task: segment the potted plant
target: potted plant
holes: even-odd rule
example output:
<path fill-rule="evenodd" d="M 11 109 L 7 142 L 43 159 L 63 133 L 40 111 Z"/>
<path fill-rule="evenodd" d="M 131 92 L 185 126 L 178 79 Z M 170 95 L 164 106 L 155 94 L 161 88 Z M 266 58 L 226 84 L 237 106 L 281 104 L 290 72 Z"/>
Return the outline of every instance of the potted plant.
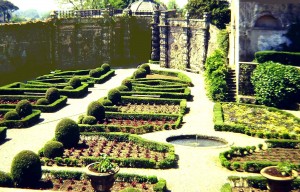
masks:
<path fill-rule="evenodd" d="M 268 182 L 268 189 L 272 192 L 287 192 L 291 191 L 291 185 L 293 180 L 298 176 L 298 172 L 294 170 L 296 166 L 293 164 L 289 162 L 282 162 L 275 166 L 271 166 L 263 168 L 260 172 L 262 176 L 266 177 Z"/>
<path fill-rule="evenodd" d="M 93 187 L 95 191 L 100 192 L 109 192 L 111 187 L 113 186 L 115 180 L 114 176 L 119 170 L 119 166 L 108 159 L 106 154 L 102 154 L 99 162 L 92 163 L 86 166 L 86 174 L 91 180 L 92 187 Z"/>

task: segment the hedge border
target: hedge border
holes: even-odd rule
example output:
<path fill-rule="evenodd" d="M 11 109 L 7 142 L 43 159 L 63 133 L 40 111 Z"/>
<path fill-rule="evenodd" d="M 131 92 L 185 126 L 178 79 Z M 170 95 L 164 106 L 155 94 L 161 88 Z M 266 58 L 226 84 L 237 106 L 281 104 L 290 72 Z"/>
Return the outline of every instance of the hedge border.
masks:
<path fill-rule="evenodd" d="M 188 86 L 193 86 L 193 84 L 191 78 L 190 78 L 185 74 L 182 72 L 173 71 L 157 70 L 152 70 L 151 68 L 151 73 L 160 74 L 165 75 L 178 77 L 181 81 L 182 82 L 187 83 L 190 85 Z"/>
<path fill-rule="evenodd" d="M 0 123 L 0 127 L 2 127 L 4 126 L 8 128 L 26 128 L 39 122 L 40 118 L 41 111 L 39 110 L 33 110 L 31 114 L 20 120 L 5 120 L 1 122 Z M 9 109 L 0 109 L 0 112 L 4 112 L 5 113 L 11 110 Z"/>
<path fill-rule="evenodd" d="M 0 127 L 0 144 L 6 139 L 7 135 L 7 127 Z"/>
<path fill-rule="evenodd" d="M 255 58 L 259 63 L 263 63 L 269 61 L 277 62 L 285 65 L 300 66 L 299 59 L 300 61 L 300 52 L 293 52 L 275 51 L 259 51 L 255 53 Z"/>

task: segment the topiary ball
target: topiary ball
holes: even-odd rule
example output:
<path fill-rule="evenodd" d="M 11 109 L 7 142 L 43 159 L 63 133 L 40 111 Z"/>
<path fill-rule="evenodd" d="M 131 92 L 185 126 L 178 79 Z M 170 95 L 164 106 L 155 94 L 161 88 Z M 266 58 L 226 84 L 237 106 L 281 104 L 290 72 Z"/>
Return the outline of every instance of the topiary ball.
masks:
<path fill-rule="evenodd" d="M 100 68 L 96 68 L 96 69 L 99 74 L 100 77 L 102 75 L 105 74 L 105 72 L 103 68 L 101 66 Z"/>
<path fill-rule="evenodd" d="M 4 119 L 7 120 L 20 120 L 20 116 L 19 115 L 16 111 L 17 110 L 13 110 L 9 111 L 4 115 Z"/>
<path fill-rule="evenodd" d="M 22 100 L 18 102 L 15 109 L 19 116 L 21 117 L 25 117 L 31 114 L 32 112 L 32 106 L 28 100 Z"/>
<path fill-rule="evenodd" d="M 151 72 L 151 70 L 149 64 L 143 64 L 139 66 L 139 68 L 144 69 L 146 70 L 146 74 L 150 74 Z"/>
<path fill-rule="evenodd" d="M 101 65 L 101 67 L 104 71 L 104 73 L 106 73 L 110 71 L 110 65 L 106 63 L 105 63 Z"/>
<path fill-rule="evenodd" d="M 87 115 L 90 116 L 94 116 L 98 122 L 99 121 L 100 121 L 104 119 L 105 117 L 105 109 L 103 105 L 101 105 L 98 101 L 95 101 L 91 102 L 88 106 Z"/>
<path fill-rule="evenodd" d="M 78 144 L 80 137 L 80 131 L 79 127 L 76 122 L 68 118 L 64 118 L 57 124 L 55 132 L 55 139 L 60 142 L 62 143 L 65 148 L 70 148 L 75 146 Z"/>
<path fill-rule="evenodd" d="M 127 86 L 130 92 L 132 89 L 132 82 L 130 80 L 126 79 L 125 78 L 122 82 L 122 85 L 126 86 L 126 88 Z"/>
<path fill-rule="evenodd" d="M 45 98 L 41 98 L 37 100 L 36 105 L 48 105 L 49 103 L 49 101 Z"/>
<path fill-rule="evenodd" d="M 14 187 L 14 184 L 11 174 L 3 172 L 4 171 L 0 171 L 0 187 Z"/>
<path fill-rule="evenodd" d="M 93 116 L 85 116 L 82 121 L 82 125 L 83 124 L 93 125 L 97 123 L 97 119 Z"/>
<path fill-rule="evenodd" d="M 120 91 L 129 91 L 128 87 L 124 85 L 122 85 L 116 88 Z"/>
<path fill-rule="evenodd" d="M 97 69 L 92 69 L 91 71 L 90 69 L 89 75 L 90 77 L 99 78 L 100 76 L 100 74 Z"/>
<path fill-rule="evenodd" d="M 69 81 L 69 85 L 73 87 L 75 89 L 79 87 L 80 85 L 81 87 L 81 81 L 79 77 L 72 77 Z"/>
<path fill-rule="evenodd" d="M 147 73 L 145 69 L 140 68 L 136 70 L 133 74 L 133 79 L 144 78 L 146 77 Z"/>
<path fill-rule="evenodd" d="M 30 187 L 35 186 L 37 182 L 41 179 L 42 174 L 41 163 L 38 155 L 33 152 L 29 150 L 24 150 L 20 152 L 14 157 L 14 158 L 12 162 L 11 169 L 11 174 L 13 179 L 18 187 Z"/>
<path fill-rule="evenodd" d="M 60 94 L 57 88 L 50 88 L 46 91 L 45 98 L 48 100 L 49 104 L 50 104 L 54 102 L 60 98 Z"/>
<path fill-rule="evenodd" d="M 118 105 L 116 104 L 121 103 L 121 94 L 119 90 L 117 89 L 111 89 L 108 93 L 107 99 L 108 98 L 114 105 Z"/>
<path fill-rule="evenodd" d="M 102 99 L 104 100 L 99 101 L 101 105 L 102 104 L 104 106 L 113 106 L 113 104 L 110 100 L 106 99 Z"/>
<path fill-rule="evenodd" d="M 75 89 L 71 86 L 69 85 L 67 86 L 66 86 L 62 89 L 67 90 L 71 90 Z"/>
<path fill-rule="evenodd" d="M 64 148 L 62 143 L 57 141 L 49 141 L 44 145 L 44 149 L 43 153 L 45 157 L 49 158 L 62 157 L 64 152 Z"/>

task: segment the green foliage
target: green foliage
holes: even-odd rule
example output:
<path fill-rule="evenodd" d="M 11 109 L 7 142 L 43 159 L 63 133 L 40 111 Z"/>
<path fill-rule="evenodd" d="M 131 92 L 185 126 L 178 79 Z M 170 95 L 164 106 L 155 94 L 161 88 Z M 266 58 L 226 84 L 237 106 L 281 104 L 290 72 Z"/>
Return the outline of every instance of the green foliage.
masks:
<path fill-rule="evenodd" d="M 273 148 L 299 148 L 300 142 L 299 140 L 283 139 L 271 139 L 264 141 L 267 143 L 268 147 Z"/>
<path fill-rule="evenodd" d="M 151 70 L 149 64 L 143 64 L 138 67 L 141 69 L 142 69 L 146 70 L 146 74 L 150 74 L 151 72 Z"/>
<path fill-rule="evenodd" d="M 291 42 L 291 44 L 289 45 L 285 45 L 283 49 L 287 51 L 296 52 L 300 52 L 300 34 L 299 30 L 300 26 L 300 22 L 298 19 L 298 21 L 289 25 L 287 33 L 285 35 Z M 299 58 L 297 62 L 298 64 L 299 60 Z"/>
<path fill-rule="evenodd" d="M 120 191 L 121 192 L 140 192 L 142 191 L 137 188 L 127 187 L 129 188 L 126 188 Z"/>
<path fill-rule="evenodd" d="M 7 133 L 7 128 L 5 127 L 0 127 L 0 143 L 6 139 Z"/>
<path fill-rule="evenodd" d="M 144 69 L 142 68 L 140 68 L 136 70 L 133 74 L 133 79 L 144 78 L 146 77 L 147 73 L 148 72 Z"/>
<path fill-rule="evenodd" d="M 117 104 L 122 102 L 121 94 L 119 90 L 117 89 L 112 89 L 108 92 L 107 99 L 110 100 L 114 105 L 118 105 Z"/>
<path fill-rule="evenodd" d="M 48 105 L 49 103 L 49 101 L 45 98 L 41 98 L 37 100 L 36 105 Z"/>
<path fill-rule="evenodd" d="M 2 171 L 0 171 L 0 187 L 10 187 L 8 188 L 14 187 L 14 185 L 12 177 L 9 173 L 6 173 Z"/>
<path fill-rule="evenodd" d="M 27 100 L 22 100 L 18 102 L 15 109 L 19 116 L 21 117 L 25 117 L 31 114 L 32 114 L 32 107 L 31 103 Z"/>
<path fill-rule="evenodd" d="M 258 63 L 264 63 L 270 61 L 277 62 L 285 65 L 300 66 L 299 59 L 300 61 L 300 53 L 298 52 L 291 52 L 273 51 L 259 51 L 255 53 L 255 58 Z"/>
<path fill-rule="evenodd" d="M 12 161 L 11 170 L 12 177 L 18 187 L 33 187 L 40 180 L 42 175 L 41 164 L 40 160 L 38 156 L 38 155 L 31 151 L 27 150 L 23 150 L 16 155 Z"/>
<path fill-rule="evenodd" d="M 110 100 L 106 99 L 102 99 L 100 100 L 101 99 L 98 100 L 100 103 L 101 104 L 104 106 L 113 106 L 113 104 Z"/>
<path fill-rule="evenodd" d="M 105 63 L 101 65 L 101 69 L 102 68 L 104 73 L 106 73 L 110 71 L 110 65 L 106 63 Z"/>
<path fill-rule="evenodd" d="M 89 116 L 94 116 L 97 120 L 98 121 L 102 121 L 105 117 L 105 109 L 103 105 L 101 105 L 98 101 L 94 101 L 92 102 L 88 105 L 87 114 Z"/>
<path fill-rule="evenodd" d="M 228 55 L 229 47 L 229 34 L 227 30 L 225 29 L 221 30 L 220 31 L 218 34 L 217 39 L 218 48 L 223 52 L 225 56 Z"/>
<path fill-rule="evenodd" d="M 120 91 L 129 91 L 128 87 L 124 85 L 120 85 L 120 86 L 116 88 Z"/>
<path fill-rule="evenodd" d="M 206 0 L 189 0 L 185 8 L 189 11 L 191 19 L 192 18 L 198 18 L 196 19 L 202 18 L 204 13 L 206 12 L 210 12 L 211 14 L 211 20 L 212 24 L 216 25 L 219 29 L 223 29 L 227 26 L 225 24 L 230 22 L 230 16 L 229 3 L 226 1 Z"/>
<path fill-rule="evenodd" d="M 72 77 L 69 81 L 70 86 L 71 86 L 75 89 L 82 85 L 81 82 L 80 78 L 78 77 Z"/>
<path fill-rule="evenodd" d="M 43 153 L 45 157 L 50 158 L 61 157 L 63 156 L 64 148 L 62 143 L 57 141 L 49 141 L 44 145 L 44 149 Z"/>
<path fill-rule="evenodd" d="M 129 88 L 128 89 L 130 92 L 132 89 L 132 82 L 128 79 L 124 79 L 121 84 Z"/>
<path fill-rule="evenodd" d="M 108 173 L 112 172 L 113 173 L 116 169 L 118 167 L 117 164 L 113 163 L 107 156 L 106 154 L 102 154 L 101 159 L 100 157 L 99 161 L 92 165 L 93 169 L 97 170 L 97 172 L 102 173 Z"/>
<path fill-rule="evenodd" d="M 276 63 L 270 62 L 266 62 L 268 63 L 261 64 L 255 69 L 251 78 L 252 83 L 254 86 L 256 100 L 261 104 L 280 108 L 289 107 L 297 101 L 300 91 L 300 70 L 294 67 L 290 66 L 286 66 Z"/>
<path fill-rule="evenodd" d="M 66 86 L 62 89 L 67 90 L 71 90 L 75 89 L 71 86 L 69 85 L 67 86 Z"/>
<path fill-rule="evenodd" d="M 232 189 L 230 184 L 229 183 L 225 183 L 227 184 L 224 184 L 221 188 L 220 192 L 232 192 Z"/>
<path fill-rule="evenodd" d="M 60 94 L 57 88 L 50 88 L 46 91 L 45 98 L 50 102 L 48 103 L 52 103 L 54 102 L 60 98 Z"/>
<path fill-rule="evenodd" d="M 90 77 L 99 78 L 101 75 L 99 71 L 100 70 L 95 69 L 91 69 L 93 70 L 90 70 L 89 75 Z"/>
<path fill-rule="evenodd" d="M 85 116 L 82 120 L 82 124 L 86 124 L 93 125 L 97 123 L 97 119 L 93 116 Z"/>
<path fill-rule="evenodd" d="M 155 185 L 153 189 L 155 192 L 165 192 L 167 188 L 166 187 L 166 180 L 162 179 L 160 179 Z"/>
<path fill-rule="evenodd" d="M 64 118 L 57 124 L 55 132 L 55 139 L 63 144 L 65 148 L 70 148 L 75 146 L 78 144 L 80 136 L 80 133 L 79 128 L 75 121 L 72 120 L 67 118 Z"/>
<path fill-rule="evenodd" d="M 4 119 L 7 120 L 20 120 L 20 116 L 19 115 L 16 111 L 17 110 L 13 110 L 9 111 L 4 115 Z"/>

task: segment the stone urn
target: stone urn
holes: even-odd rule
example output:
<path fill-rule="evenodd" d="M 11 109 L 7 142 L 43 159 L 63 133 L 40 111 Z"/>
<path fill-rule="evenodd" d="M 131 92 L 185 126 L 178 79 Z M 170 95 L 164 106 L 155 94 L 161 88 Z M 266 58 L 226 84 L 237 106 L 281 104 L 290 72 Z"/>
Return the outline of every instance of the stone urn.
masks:
<path fill-rule="evenodd" d="M 298 172 L 294 170 L 292 170 L 292 173 L 293 174 L 284 176 L 278 171 L 278 167 L 276 166 L 271 166 L 263 168 L 260 172 L 260 174 L 266 178 L 267 178 L 268 186 L 267 186 L 270 191 L 271 192 L 290 192 L 292 189 L 291 185 L 294 179 L 298 176 Z"/>
<path fill-rule="evenodd" d="M 118 165 L 114 170 L 112 170 L 106 173 L 101 173 L 94 169 L 93 166 L 100 162 L 96 162 L 86 166 L 86 170 L 85 171 L 86 175 L 90 178 L 92 187 L 93 187 L 96 192 L 110 192 L 110 190 L 112 187 L 115 181 L 115 179 L 114 177 L 117 172 L 118 174 L 119 169 Z"/>

